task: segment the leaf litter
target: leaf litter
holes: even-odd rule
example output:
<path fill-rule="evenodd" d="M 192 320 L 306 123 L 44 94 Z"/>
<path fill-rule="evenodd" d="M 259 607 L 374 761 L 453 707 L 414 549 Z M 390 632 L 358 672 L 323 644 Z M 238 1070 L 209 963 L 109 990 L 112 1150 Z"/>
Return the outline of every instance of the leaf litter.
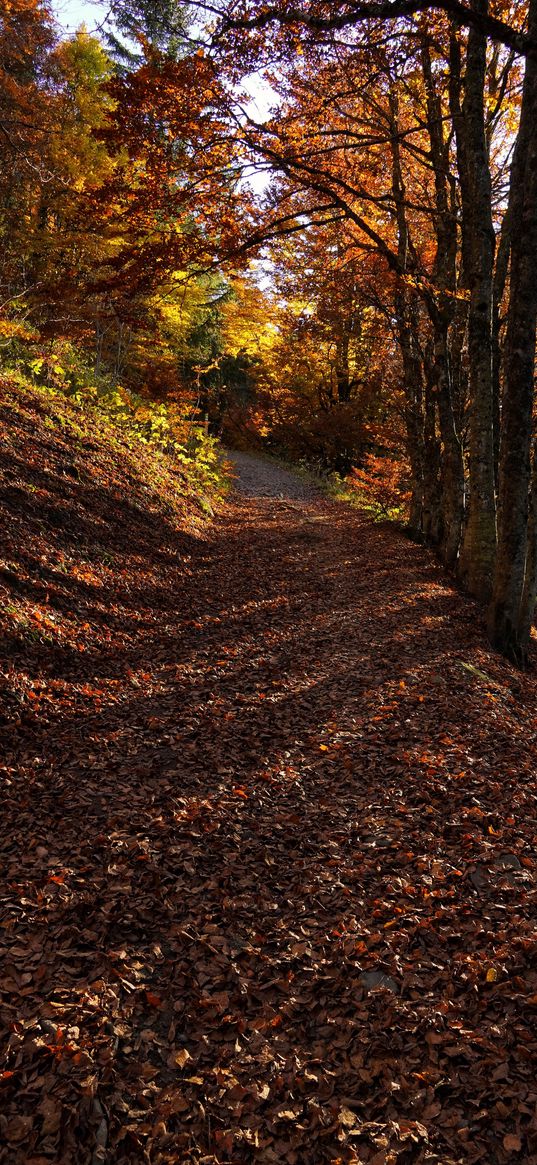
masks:
<path fill-rule="evenodd" d="M 235 496 L 210 528 L 191 525 L 188 513 L 159 508 L 158 491 L 125 481 L 126 453 L 107 457 L 101 445 L 80 452 L 81 477 L 65 482 L 58 471 L 66 447 L 35 418 L 21 420 L 16 478 L 4 475 L 1 494 L 7 563 L 2 576 L 10 629 L 4 658 L 1 949 L 0 1161 L 6 1165 L 257 1162 L 384 1165 L 537 1162 L 536 683 L 533 673 L 522 676 L 488 650 L 478 609 L 455 589 L 429 554 L 388 527 L 373 526 L 354 511 L 308 496 L 297 509 L 277 497 Z M 51 508 L 65 489 L 68 524 L 50 522 L 34 492 L 46 471 Z M 306 516 L 319 521 L 314 542 L 297 537 Z"/>

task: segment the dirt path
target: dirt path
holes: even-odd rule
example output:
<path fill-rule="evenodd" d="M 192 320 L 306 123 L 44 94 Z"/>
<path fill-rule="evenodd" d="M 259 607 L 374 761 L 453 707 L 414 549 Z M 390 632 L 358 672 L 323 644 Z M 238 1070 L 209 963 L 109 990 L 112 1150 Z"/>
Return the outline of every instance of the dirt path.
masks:
<path fill-rule="evenodd" d="M 261 458 L 248 453 L 234 451 L 229 455 L 236 467 L 238 477 L 236 488 L 240 494 L 253 497 L 276 497 L 298 500 L 313 500 L 317 495 L 314 489 L 301 481 L 298 476 L 265 458 Z"/>
<path fill-rule="evenodd" d="M 12 744 L 3 831 L 8 856 L 2 932 L 13 946 L 1 984 L 9 1045 L 0 1123 L 4 1165 L 115 1165 L 192 1163 L 430 1165 L 537 1162 L 535 863 L 537 829 L 535 680 L 522 679 L 487 650 L 476 608 L 457 593 L 428 554 L 398 535 L 311 495 L 241 454 L 241 488 L 207 539 L 166 546 L 155 529 L 155 575 L 125 578 L 122 603 L 108 617 L 112 647 L 82 662 L 93 689 L 116 694 L 69 717 L 48 712 Z M 285 498 L 245 496 L 266 491 Z"/>

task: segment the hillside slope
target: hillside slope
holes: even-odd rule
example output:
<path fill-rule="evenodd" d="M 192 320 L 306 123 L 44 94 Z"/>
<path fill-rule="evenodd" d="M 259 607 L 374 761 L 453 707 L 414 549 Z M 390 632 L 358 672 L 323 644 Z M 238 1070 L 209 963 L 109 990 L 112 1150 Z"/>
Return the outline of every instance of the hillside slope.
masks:
<path fill-rule="evenodd" d="M 174 595 L 179 593 L 192 547 L 203 539 L 209 513 L 221 494 L 224 479 L 216 465 L 181 464 L 91 408 L 77 406 L 60 393 L 45 392 L 6 378 L 0 382 L 0 521 L 3 533 L 0 566 L 0 621 L 6 665 L 1 676 L 1 716 L 15 732 L 20 747 L 26 728 L 45 716 L 52 724 L 66 714 L 75 715 L 96 702 L 120 700 L 127 666 L 133 683 L 137 669 L 144 671 Z"/>

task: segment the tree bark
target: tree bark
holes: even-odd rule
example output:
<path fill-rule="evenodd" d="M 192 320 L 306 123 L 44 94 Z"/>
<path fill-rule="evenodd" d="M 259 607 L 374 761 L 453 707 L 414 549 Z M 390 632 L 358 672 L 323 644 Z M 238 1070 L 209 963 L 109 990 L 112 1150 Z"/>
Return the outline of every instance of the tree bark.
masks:
<path fill-rule="evenodd" d="M 532 479 L 529 501 L 528 540 L 525 569 L 525 578 L 519 623 L 519 637 L 523 646 L 524 654 L 526 654 L 534 619 L 537 596 L 537 442 L 534 441 Z"/>
<path fill-rule="evenodd" d="M 493 404 L 494 426 L 494 469 L 496 490 L 499 486 L 499 473 L 501 426 L 501 403 L 502 361 L 503 357 L 501 340 L 502 322 L 502 303 L 507 282 L 511 243 L 512 223 L 512 209 L 510 200 L 503 219 L 499 238 L 493 289 Z"/>
<path fill-rule="evenodd" d="M 412 471 L 411 504 L 409 523 L 410 531 L 416 538 L 424 532 L 425 487 L 425 460 L 423 418 L 423 370 L 416 343 L 415 314 L 410 302 L 410 292 L 404 281 L 411 257 L 412 248 L 405 206 L 405 189 L 398 136 L 398 101 L 396 93 L 392 87 L 389 97 L 392 173 L 392 189 L 397 229 L 397 256 L 400 279 L 395 295 L 395 311 L 398 339 L 402 357 L 405 395 L 405 416 L 408 453 Z"/>
<path fill-rule="evenodd" d="M 464 501 L 464 478 L 461 442 L 456 432 L 452 401 L 448 332 L 448 324 L 440 312 L 434 324 L 433 359 L 431 380 L 437 404 L 441 442 L 441 501 L 442 523 L 440 542 L 440 556 L 447 567 L 453 568 L 457 562 L 460 546 Z"/>
<path fill-rule="evenodd" d="M 493 644 L 517 663 L 525 663 L 532 617 L 532 548 L 528 544 L 529 494 L 531 472 L 531 450 L 537 310 L 537 61 L 530 55 L 526 62 L 520 122 L 512 170 L 512 211 L 514 225 L 511 241 L 511 274 L 505 350 L 501 448 L 499 480 L 499 540 L 492 599 L 488 616 L 489 635 Z M 530 36 L 537 37 L 537 0 L 530 0 L 528 26 Z"/>
<path fill-rule="evenodd" d="M 492 214 L 491 182 L 485 123 L 486 37 L 473 26 L 469 31 L 464 82 L 464 100 L 461 108 L 458 96 L 460 50 L 454 35 L 452 39 L 452 73 L 451 100 L 457 147 L 462 209 L 462 239 L 464 272 L 470 292 L 468 320 L 468 347 L 470 403 L 468 449 L 469 478 L 468 487 L 468 514 L 458 571 L 467 589 L 483 602 L 490 598 L 496 546 L 496 511 L 494 471 L 492 317 L 495 238 Z M 488 15 L 488 0 L 472 0 L 472 9 L 483 17 Z"/>
<path fill-rule="evenodd" d="M 434 220 L 437 247 L 434 272 L 437 291 L 427 302 L 434 336 L 433 347 L 434 356 L 430 379 L 438 408 L 442 460 L 441 493 L 442 527 L 440 543 L 440 554 L 446 565 L 452 569 L 456 564 L 459 554 L 464 508 L 464 469 L 461 440 L 457 427 L 453 403 L 452 365 L 449 334 L 455 313 L 457 284 L 457 224 L 453 209 L 450 168 L 449 143 L 445 140 L 442 101 L 435 82 L 429 44 L 424 37 L 420 50 L 425 82 L 427 118 L 431 162 L 434 170 L 436 212 Z"/>
<path fill-rule="evenodd" d="M 423 369 L 410 320 L 405 290 L 401 288 L 396 294 L 395 309 L 397 321 L 399 345 L 401 350 L 405 393 L 405 408 L 406 444 L 412 472 L 409 529 L 412 537 L 419 538 L 425 535 L 426 487 L 426 464 L 423 409 L 425 392 L 424 392 Z"/>

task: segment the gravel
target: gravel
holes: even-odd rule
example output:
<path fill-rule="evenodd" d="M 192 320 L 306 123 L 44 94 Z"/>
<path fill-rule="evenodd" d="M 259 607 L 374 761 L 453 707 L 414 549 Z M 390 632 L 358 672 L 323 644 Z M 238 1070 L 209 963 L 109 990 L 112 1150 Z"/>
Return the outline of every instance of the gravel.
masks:
<path fill-rule="evenodd" d="M 247 453 L 234 451 L 230 453 L 230 458 L 235 465 L 238 476 L 235 486 L 238 493 L 251 497 L 267 497 L 298 500 L 313 500 L 319 496 L 314 487 L 303 482 L 292 472 L 279 466 L 267 459 Z"/>

